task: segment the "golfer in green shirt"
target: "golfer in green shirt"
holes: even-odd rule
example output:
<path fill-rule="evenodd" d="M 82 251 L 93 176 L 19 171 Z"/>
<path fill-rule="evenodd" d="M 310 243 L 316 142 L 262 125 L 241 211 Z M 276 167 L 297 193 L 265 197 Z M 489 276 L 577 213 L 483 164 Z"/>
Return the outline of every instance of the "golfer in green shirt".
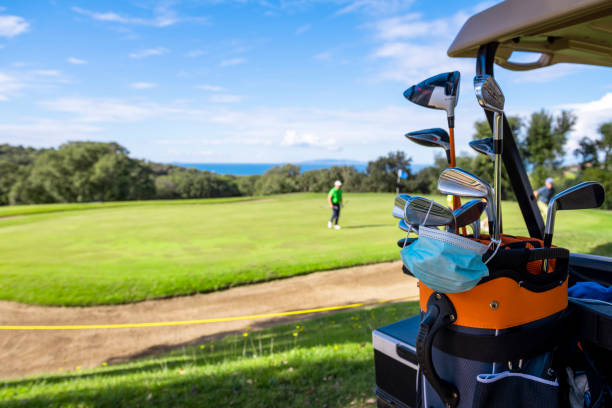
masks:
<path fill-rule="evenodd" d="M 340 229 L 341 228 L 338 224 L 339 215 L 342 202 L 342 183 L 340 180 L 336 180 L 333 188 L 329 191 L 328 196 L 328 201 L 329 205 L 332 210 L 332 216 L 328 224 L 328 228 Z"/>

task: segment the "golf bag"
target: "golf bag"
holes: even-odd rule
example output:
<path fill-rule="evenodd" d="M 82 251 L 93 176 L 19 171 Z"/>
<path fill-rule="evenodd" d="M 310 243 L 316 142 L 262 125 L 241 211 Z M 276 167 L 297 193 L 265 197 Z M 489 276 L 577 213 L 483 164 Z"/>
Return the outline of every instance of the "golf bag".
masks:
<path fill-rule="evenodd" d="M 421 319 L 416 341 L 416 357 L 419 368 L 417 387 L 417 406 L 425 408 L 536 407 L 540 408 L 559 407 L 558 368 L 553 365 L 553 355 L 558 345 L 564 342 L 566 332 L 568 297 L 567 291 L 569 251 L 558 247 L 544 248 L 542 240 L 504 235 L 500 247 L 488 263 L 489 276 L 483 279 L 473 289 L 459 293 L 441 293 L 428 288 L 423 282 L 419 283 Z M 547 269 L 544 273 L 543 261 L 547 261 Z M 482 258 L 487 259 L 492 252 Z"/>

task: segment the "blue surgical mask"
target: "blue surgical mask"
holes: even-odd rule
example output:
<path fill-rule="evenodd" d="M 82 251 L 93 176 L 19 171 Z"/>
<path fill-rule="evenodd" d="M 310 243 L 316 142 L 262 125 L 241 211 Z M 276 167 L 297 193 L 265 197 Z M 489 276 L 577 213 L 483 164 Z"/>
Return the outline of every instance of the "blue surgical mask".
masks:
<path fill-rule="evenodd" d="M 419 237 L 415 242 L 401 250 L 401 257 L 404 264 L 412 273 L 416 277 L 431 289 L 444 293 L 457 293 L 471 290 L 484 277 L 489 276 L 488 268 L 482 260 L 482 255 L 487 251 L 488 246 L 461 236 L 437 229 L 419 226 Z"/>

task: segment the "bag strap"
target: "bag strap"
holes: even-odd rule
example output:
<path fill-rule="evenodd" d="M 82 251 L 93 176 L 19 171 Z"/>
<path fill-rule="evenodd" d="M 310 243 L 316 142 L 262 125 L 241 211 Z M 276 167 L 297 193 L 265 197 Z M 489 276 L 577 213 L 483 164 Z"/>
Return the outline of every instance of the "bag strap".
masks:
<path fill-rule="evenodd" d="M 501 249 L 491 261 L 487 265 L 489 269 L 489 276 L 482 279 L 480 283 L 501 277 L 506 277 L 515 280 L 520 286 L 537 293 L 547 291 L 564 283 L 568 276 L 569 252 L 566 248 L 553 247 L 551 248 L 529 248 Z M 552 272 L 539 274 L 533 274 L 527 271 L 527 264 L 534 261 L 549 260 L 555 260 L 555 266 Z"/>
<path fill-rule="evenodd" d="M 461 332 L 448 327 L 439 331 L 434 342 L 435 347 L 448 354 L 470 360 L 485 362 L 497 362 L 525 360 L 545 352 L 551 351 L 559 344 L 569 337 L 574 332 L 572 315 L 570 311 L 565 310 L 547 318 L 547 322 L 534 326 L 521 327 L 496 335 L 477 335 Z"/>

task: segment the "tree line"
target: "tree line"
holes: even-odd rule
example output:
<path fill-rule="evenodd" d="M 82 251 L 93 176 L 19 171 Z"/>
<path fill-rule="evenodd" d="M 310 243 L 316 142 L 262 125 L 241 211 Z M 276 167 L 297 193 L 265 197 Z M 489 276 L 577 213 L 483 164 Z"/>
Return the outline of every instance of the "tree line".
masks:
<path fill-rule="evenodd" d="M 56 148 L 36 149 L 22 146 L 0 145 L 0 205 L 19 204 L 195 198 L 264 195 L 300 192 L 327 192 L 336 179 L 343 180 L 346 191 L 361 192 L 392 192 L 396 190 L 398 169 L 407 176 L 400 180 L 400 191 L 425 194 L 436 192 L 438 175 L 447 165 L 445 156 L 438 155 L 432 165 L 417 172 L 412 172 L 412 159 L 402 151 L 391 152 L 369 162 L 364 172 L 357 171 L 354 166 L 334 166 L 330 168 L 302 172 L 299 166 L 291 164 L 274 167 L 262 175 L 241 176 L 221 175 L 210 172 L 130 158 L 128 150 L 118 143 L 82 142 L 68 142 Z M 557 191 L 583 180 L 602 181 L 607 192 L 612 190 L 612 122 L 601 124 L 597 137 L 585 137 L 580 140 L 578 149 L 573 152 L 578 161 L 578 166 L 564 166 L 565 148 L 568 134 L 573 128 L 577 118 L 566 110 L 555 116 L 543 110 L 534 113 L 525 121 L 518 117 L 508 117 L 509 122 L 517 139 L 521 156 L 527 165 L 534 189 L 541 185 L 546 177 L 554 176 Z M 469 155 L 461 148 L 456 164 L 491 182 L 494 162 L 484 155 Z M 491 131 L 486 120 L 474 123 L 474 139 L 491 136 Z M 511 199 L 513 194 L 505 169 L 502 175 L 502 191 L 505 199 Z M 608 199 L 605 206 L 612 208 L 612 200 Z M 406 141 L 406 150 L 410 150 L 410 142 Z"/>

